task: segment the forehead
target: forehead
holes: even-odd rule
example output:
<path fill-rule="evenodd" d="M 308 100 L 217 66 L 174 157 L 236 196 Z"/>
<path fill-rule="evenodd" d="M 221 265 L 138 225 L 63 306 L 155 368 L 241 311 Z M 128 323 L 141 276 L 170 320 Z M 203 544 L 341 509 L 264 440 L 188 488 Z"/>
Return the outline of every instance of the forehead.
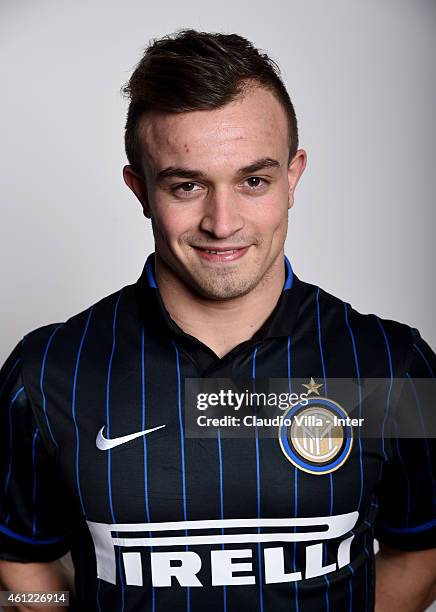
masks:
<path fill-rule="evenodd" d="M 288 156 L 289 142 L 287 116 L 281 104 L 269 90 L 256 86 L 228 104 L 218 109 L 166 114 L 154 114 L 145 116 L 141 121 L 139 134 L 144 153 L 144 160 L 146 167 L 157 171 L 168 165 L 193 163 L 197 167 L 229 165 L 248 162 L 261 157 Z"/>

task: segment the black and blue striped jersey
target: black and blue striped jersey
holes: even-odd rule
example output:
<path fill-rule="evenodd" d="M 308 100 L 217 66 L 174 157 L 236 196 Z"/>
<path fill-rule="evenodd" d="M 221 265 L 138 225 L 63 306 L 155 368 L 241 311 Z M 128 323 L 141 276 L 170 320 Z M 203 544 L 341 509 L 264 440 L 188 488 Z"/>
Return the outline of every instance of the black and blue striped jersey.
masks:
<path fill-rule="evenodd" d="M 164 307 L 155 279 L 153 254 L 149 255 L 139 281 L 116 292 L 63 323 L 44 326 L 27 334 L 10 355 L 0 373 L 0 559 L 25 562 L 54 560 L 71 550 L 79 610 L 221 611 L 300 612 L 373 610 L 375 580 L 373 538 L 404 551 L 436 547 L 435 449 L 431 438 L 362 437 L 357 433 L 339 457 L 331 447 L 326 447 L 324 461 L 307 470 L 309 451 L 290 447 L 288 438 L 260 437 L 257 426 L 247 437 L 235 438 L 216 435 L 200 438 L 186 436 L 185 388 L 188 380 L 212 378 L 270 379 L 286 380 L 294 391 L 299 380 L 328 398 L 327 386 L 330 379 L 353 379 L 356 405 L 360 417 L 376 402 L 381 402 L 382 428 L 400 400 L 412 414 L 424 414 L 430 394 L 421 392 L 422 381 L 432 381 L 436 368 L 436 356 L 415 328 L 371 314 L 360 314 L 347 303 L 298 278 L 285 257 L 286 281 L 274 312 L 254 335 L 220 359 L 210 348 L 178 327 Z M 359 391 L 365 378 L 387 380 L 384 397 L 364 398 Z M 405 380 L 398 397 L 391 386 L 396 378 Z M 320 407 L 319 393 L 309 395 Z"/>

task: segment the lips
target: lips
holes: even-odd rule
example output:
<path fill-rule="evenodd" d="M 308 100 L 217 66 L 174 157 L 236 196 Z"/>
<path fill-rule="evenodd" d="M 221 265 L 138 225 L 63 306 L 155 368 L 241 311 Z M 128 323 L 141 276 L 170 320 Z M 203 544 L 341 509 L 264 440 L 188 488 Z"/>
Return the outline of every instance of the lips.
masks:
<path fill-rule="evenodd" d="M 193 247 L 199 255 L 201 259 L 211 262 L 226 262 L 233 261 L 242 257 L 249 249 L 250 245 L 243 247 L 239 246 L 217 247 Z"/>
<path fill-rule="evenodd" d="M 208 253 L 212 253 L 217 254 L 217 253 L 222 254 L 227 254 L 236 252 L 238 250 L 244 247 L 237 247 L 239 248 L 229 249 L 209 249 L 201 248 L 201 250 L 203 250 Z M 201 247 L 197 247 L 195 248 L 199 248 Z"/>

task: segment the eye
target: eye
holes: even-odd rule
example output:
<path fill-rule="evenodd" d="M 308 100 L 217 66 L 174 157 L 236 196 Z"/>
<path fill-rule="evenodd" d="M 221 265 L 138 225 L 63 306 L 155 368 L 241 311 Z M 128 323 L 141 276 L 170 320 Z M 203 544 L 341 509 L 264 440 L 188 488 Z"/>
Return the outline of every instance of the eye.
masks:
<path fill-rule="evenodd" d="M 194 186 L 195 188 L 195 183 L 184 183 L 178 187 L 185 191 L 193 191 Z"/>
<path fill-rule="evenodd" d="M 182 197 L 189 197 L 190 194 L 195 193 L 200 189 L 200 186 L 193 182 L 185 182 L 172 186 L 171 191 L 176 195 Z"/>
<path fill-rule="evenodd" d="M 264 187 L 269 183 L 265 179 L 256 176 L 251 176 L 253 177 L 249 177 L 244 181 L 252 191 L 257 190 Z"/>

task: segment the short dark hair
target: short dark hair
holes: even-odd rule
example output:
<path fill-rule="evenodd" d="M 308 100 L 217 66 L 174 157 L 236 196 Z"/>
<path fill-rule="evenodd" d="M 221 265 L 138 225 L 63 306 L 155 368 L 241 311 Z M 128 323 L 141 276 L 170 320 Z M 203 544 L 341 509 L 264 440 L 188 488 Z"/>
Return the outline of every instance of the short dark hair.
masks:
<path fill-rule="evenodd" d="M 221 107 L 235 99 L 248 85 L 256 83 L 270 90 L 282 105 L 287 115 L 290 141 L 289 161 L 293 158 L 298 147 L 298 132 L 296 116 L 292 102 L 280 76 L 279 66 L 266 54 L 261 52 L 249 41 L 240 35 L 202 32 L 191 29 L 184 29 L 151 42 L 122 91 L 130 99 L 125 130 L 125 148 L 128 161 L 135 171 L 142 175 L 142 154 L 138 131 L 140 119 L 148 112 L 177 113 L 199 110 L 209 110 Z"/>

